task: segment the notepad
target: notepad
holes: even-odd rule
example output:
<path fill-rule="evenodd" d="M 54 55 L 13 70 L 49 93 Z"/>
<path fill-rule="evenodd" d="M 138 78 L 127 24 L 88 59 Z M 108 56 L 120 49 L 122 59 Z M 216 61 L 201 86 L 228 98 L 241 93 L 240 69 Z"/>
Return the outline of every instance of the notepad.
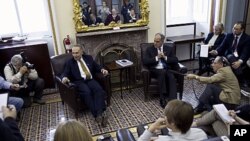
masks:
<path fill-rule="evenodd" d="M 200 57 L 208 57 L 208 55 L 209 45 L 201 45 L 200 52 Z"/>
<path fill-rule="evenodd" d="M 0 95 L 0 118 L 3 119 L 2 105 L 3 106 L 7 106 L 8 98 L 8 93 L 3 93 L 1 94 Z"/>
<path fill-rule="evenodd" d="M 216 112 L 222 120 L 226 123 L 231 123 L 235 121 L 235 119 L 229 115 L 229 111 L 227 109 L 224 104 L 216 104 L 214 105 L 213 106 L 213 107 Z"/>
<path fill-rule="evenodd" d="M 123 67 L 133 65 L 133 62 L 129 61 L 131 60 L 124 59 L 120 59 L 122 60 L 116 60 L 116 63 Z"/>

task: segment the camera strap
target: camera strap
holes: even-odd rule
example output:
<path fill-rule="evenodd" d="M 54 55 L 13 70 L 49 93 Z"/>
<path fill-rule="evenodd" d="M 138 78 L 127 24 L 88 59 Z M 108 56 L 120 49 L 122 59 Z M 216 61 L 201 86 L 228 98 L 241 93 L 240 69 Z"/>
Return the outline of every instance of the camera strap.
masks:
<path fill-rule="evenodd" d="M 8 64 L 9 66 L 12 70 L 15 75 L 17 72 L 14 67 L 11 63 Z"/>

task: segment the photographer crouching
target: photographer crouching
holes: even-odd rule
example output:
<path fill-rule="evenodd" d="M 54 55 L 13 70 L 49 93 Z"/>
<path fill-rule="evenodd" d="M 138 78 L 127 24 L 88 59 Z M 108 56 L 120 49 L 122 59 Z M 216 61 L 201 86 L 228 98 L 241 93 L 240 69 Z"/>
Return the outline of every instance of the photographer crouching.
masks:
<path fill-rule="evenodd" d="M 34 68 L 33 64 L 31 64 L 28 62 L 27 62 L 25 57 L 23 57 L 23 54 L 15 54 L 11 59 L 10 63 L 7 64 L 4 69 L 4 72 L 6 80 L 14 84 L 19 84 L 20 86 L 20 90 L 16 91 L 11 91 L 11 95 L 12 95 L 23 98 L 24 102 L 24 106 L 22 107 L 27 107 L 31 106 L 32 102 L 31 101 L 30 92 L 34 92 L 33 102 L 36 103 L 41 104 L 45 104 L 45 102 L 46 101 L 42 100 L 42 94 L 44 87 L 44 81 L 43 79 L 38 77 L 38 73 L 37 72 Z"/>

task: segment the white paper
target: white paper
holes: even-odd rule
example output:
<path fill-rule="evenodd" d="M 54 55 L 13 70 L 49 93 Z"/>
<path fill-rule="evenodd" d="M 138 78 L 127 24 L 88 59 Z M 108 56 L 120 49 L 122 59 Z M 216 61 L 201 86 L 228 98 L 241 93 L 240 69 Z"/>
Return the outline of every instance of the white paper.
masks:
<path fill-rule="evenodd" d="M 225 106 L 224 104 L 216 104 L 214 105 L 213 106 L 213 107 L 216 112 L 225 123 L 231 123 L 235 121 L 229 114 L 229 112 Z"/>
<path fill-rule="evenodd" d="M 8 98 L 8 93 L 3 93 L 1 94 L 0 95 L 0 118 L 2 118 L 3 119 L 2 106 L 7 106 Z"/>
<path fill-rule="evenodd" d="M 200 52 L 200 57 L 208 57 L 208 55 L 209 45 L 201 45 Z"/>
<path fill-rule="evenodd" d="M 123 67 L 133 65 L 133 62 L 129 61 L 131 60 L 124 59 L 120 59 L 122 60 L 116 60 L 116 63 Z"/>

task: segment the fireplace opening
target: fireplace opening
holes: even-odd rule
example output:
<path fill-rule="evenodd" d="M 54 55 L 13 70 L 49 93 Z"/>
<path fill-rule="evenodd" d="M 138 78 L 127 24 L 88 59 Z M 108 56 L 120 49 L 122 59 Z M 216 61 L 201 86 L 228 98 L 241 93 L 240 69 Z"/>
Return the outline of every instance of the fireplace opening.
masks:
<path fill-rule="evenodd" d="M 107 46 L 102 48 L 98 53 L 96 57 L 97 57 L 96 59 L 101 65 L 106 66 L 104 65 L 112 62 L 116 60 L 125 59 L 129 60 L 133 62 L 134 65 L 135 66 L 130 68 L 130 74 L 128 77 L 132 83 L 129 84 L 136 84 L 138 76 L 138 61 L 137 56 L 135 52 L 134 48 L 124 44 L 110 44 L 112 45 L 107 45 Z M 112 71 L 110 72 L 111 78 L 111 85 L 113 90 L 117 88 L 119 88 L 120 78 L 120 71 L 118 70 L 116 71 Z M 123 82 L 121 83 L 126 84 L 125 79 L 124 80 L 126 74 L 124 73 L 122 73 L 122 78 Z M 135 87 L 135 85 L 131 85 L 130 87 Z M 126 85 L 122 85 L 124 86 Z"/>

